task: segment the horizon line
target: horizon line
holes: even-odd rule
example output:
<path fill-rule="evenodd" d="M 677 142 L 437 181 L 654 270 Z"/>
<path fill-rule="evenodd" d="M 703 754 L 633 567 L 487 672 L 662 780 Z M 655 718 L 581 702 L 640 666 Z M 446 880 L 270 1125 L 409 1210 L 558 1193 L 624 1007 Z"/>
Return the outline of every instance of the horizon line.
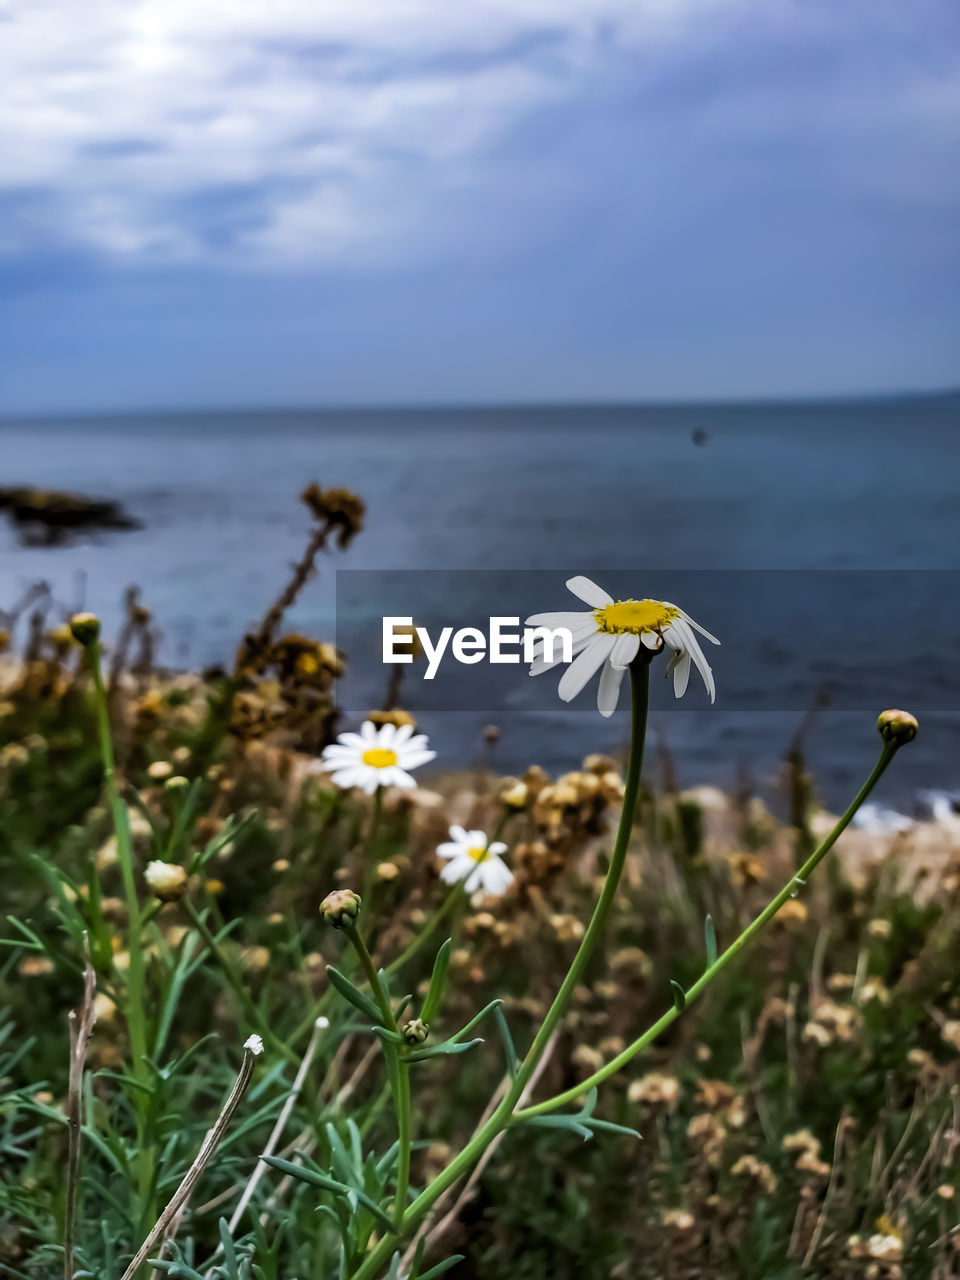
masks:
<path fill-rule="evenodd" d="M 0 411 L 0 426 L 14 422 L 79 421 L 102 419 L 245 415 L 282 414 L 288 415 L 307 414 L 428 413 L 487 413 L 513 411 L 600 409 L 685 409 L 825 406 L 858 403 L 894 403 L 899 401 L 946 400 L 960 396 L 960 385 L 927 389 L 751 395 L 631 398 L 509 399 L 458 401 L 454 400 L 377 402 L 283 403 L 199 405 L 174 405 L 154 407 L 110 407 L 69 410 L 44 410 Z"/>

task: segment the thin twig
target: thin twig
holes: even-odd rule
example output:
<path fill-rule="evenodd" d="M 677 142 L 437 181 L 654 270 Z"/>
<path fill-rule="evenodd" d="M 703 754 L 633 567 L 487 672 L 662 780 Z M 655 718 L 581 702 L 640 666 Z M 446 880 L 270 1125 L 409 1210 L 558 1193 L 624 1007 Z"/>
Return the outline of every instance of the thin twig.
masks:
<path fill-rule="evenodd" d="M 269 1168 L 264 1158 L 273 1154 L 303 1086 L 320 1042 L 322 1032 L 330 1025 L 326 1017 L 320 1017 L 315 1022 L 313 1032 L 291 1089 L 254 1171 L 229 1222 L 229 1230 L 232 1234 L 238 1225 L 249 1202 L 263 1174 Z"/>
<path fill-rule="evenodd" d="M 63 1237 L 64 1249 L 64 1280 L 72 1280 L 76 1217 L 76 1204 L 79 1176 L 82 1128 L 84 1119 L 82 1086 L 87 1042 L 95 1021 L 96 975 L 88 959 L 85 964 L 83 998 L 79 1011 L 70 1011 L 68 1018 L 70 1049 L 68 1084 L 68 1157 Z"/>
<path fill-rule="evenodd" d="M 132 1280 L 191 1194 L 208 1162 L 222 1139 L 232 1117 L 248 1088 L 252 1078 L 256 1057 L 264 1050 L 259 1036 L 250 1036 L 244 1045 L 244 1057 L 236 1080 L 219 1116 L 205 1137 L 192 1164 L 169 1202 L 123 1275 L 121 1280 Z"/>

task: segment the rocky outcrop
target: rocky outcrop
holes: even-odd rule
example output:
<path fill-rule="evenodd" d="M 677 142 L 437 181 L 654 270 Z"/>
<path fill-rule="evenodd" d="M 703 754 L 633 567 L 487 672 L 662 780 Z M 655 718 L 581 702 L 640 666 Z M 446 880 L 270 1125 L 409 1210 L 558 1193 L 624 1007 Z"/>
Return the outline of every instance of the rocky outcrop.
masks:
<path fill-rule="evenodd" d="M 89 498 L 81 495 L 28 487 L 0 487 L 0 511 L 5 511 L 18 530 L 24 544 L 36 546 L 59 546 L 78 533 L 105 530 L 135 529 L 141 526 L 117 502 L 107 499 Z"/>

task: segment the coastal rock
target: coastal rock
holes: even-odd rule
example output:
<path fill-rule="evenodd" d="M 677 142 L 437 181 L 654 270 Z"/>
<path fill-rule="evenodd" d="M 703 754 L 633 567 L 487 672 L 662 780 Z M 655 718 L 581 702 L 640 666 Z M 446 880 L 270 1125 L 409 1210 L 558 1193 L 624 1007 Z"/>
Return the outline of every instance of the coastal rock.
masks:
<path fill-rule="evenodd" d="M 140 524 L 115 501 L 56 491 L 29 487 L 2 487 L 0 491 L 0 511 L 6 511 L 25 545 L 50 547 L 65 544 L 74 533 L 105 529 L 126 530 L 139 528 Z"/>

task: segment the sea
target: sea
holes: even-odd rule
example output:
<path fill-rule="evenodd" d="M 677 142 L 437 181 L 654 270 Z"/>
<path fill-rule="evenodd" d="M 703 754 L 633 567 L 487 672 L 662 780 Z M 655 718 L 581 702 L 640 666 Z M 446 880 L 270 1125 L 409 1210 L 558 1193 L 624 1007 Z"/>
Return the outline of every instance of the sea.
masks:
<path fill-rule="evenodd" d="M 24 546 L 0 513 L 0 610 L 7 609 L 37 580 L 50 585 L 54 616 L 83 606 L 100 613 L 108 639 L 118 626 L 125 587 L 137 584 L 158 625 L 160 661 L 173 669 L 229 664 L 240 639 L 274 598 L 305 544 L 310 522 L 298 496 L 308 483 L 353 488 L 367 505 L 366 527 L 346 551 L 327 550 L 284 627 L 340 642 L 378 624 L 381 600 L 416 615 L 427 597 L 434 614 L 455 621 L 497 611 L 497 583 L 502 587 L 503 613 L 579 608 L 562 584 L 584 572 L 619 596 L 655 596 L 677 601 L 723 641 L 709 652 L 719 691 L 713 707 L 695 681 L 680 704 L 655 669 L 647 770 L 673 768 L 680 784 L 752 785 L 775 806 L 783 800 L 783 761 L 798 735 L 825 804 L 841 808 L 877 754 L 876 713 L 893 704 L 916 712 L 921 736 L 897 760 L 878 790 L 876 820 L 927 812 L 960 799 L 960 395 L 833 402 L 141 414 L 0 421 L 0 486 L 30 485 L 116 499 L 140 525 L 53 547 Z M 552 771 L 575 768 L 586 752 L 622 750 L 627 729 L 625 708 L 606 721 L 597 714 L 588 689 L 569 707 L 557 701 L 554 674 L 530 683 L 523 669 L 507 667 L 490 690 L 449 679 L 427 690 L 408 672 L 404 691 L 438 752 L 437 767 L 456 769 L 485 763 L 507 773 L 537 763 Z M 361 720 L 387 681 L 370 648 L 345 679 L 339 701 L 345 726 Z"/>

